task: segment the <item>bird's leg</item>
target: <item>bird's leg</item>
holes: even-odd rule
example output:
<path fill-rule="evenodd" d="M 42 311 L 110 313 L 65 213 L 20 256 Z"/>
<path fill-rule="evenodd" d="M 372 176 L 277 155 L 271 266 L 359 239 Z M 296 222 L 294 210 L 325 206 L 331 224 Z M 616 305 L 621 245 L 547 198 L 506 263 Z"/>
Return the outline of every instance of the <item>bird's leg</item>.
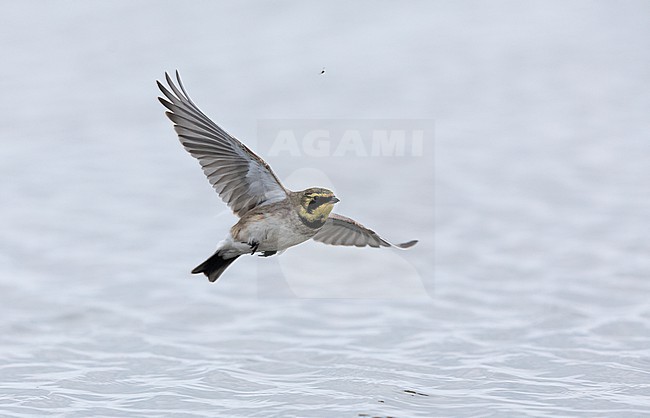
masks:
<path fill-rule="evenodd" d="M 258 241 L 254 240 L 250 242 L 249 245 L 250 246 L 252 251 L 251 254 L 252 256 L 256 252 L 258 248 L 260 243 Z"/>

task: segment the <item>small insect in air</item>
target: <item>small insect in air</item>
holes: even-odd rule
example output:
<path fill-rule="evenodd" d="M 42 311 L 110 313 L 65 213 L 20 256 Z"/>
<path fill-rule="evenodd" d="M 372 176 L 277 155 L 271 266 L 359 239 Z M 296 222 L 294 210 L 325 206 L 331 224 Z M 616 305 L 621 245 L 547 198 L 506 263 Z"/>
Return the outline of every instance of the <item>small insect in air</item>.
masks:
<path fill-rule="evenodd" d="M 324 74 L 325 74 L 325 67 L 323 67 L 320 73 L 321 75 Z"/>

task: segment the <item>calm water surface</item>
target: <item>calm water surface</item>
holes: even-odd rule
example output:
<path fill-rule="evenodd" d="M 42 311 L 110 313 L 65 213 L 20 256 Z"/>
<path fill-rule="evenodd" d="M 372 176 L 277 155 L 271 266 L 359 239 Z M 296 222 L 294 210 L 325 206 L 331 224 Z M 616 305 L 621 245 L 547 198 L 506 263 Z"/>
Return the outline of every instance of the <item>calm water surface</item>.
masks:
<path fill-rule="evenodd" d="M 413 3 L 409 5 L 329 2 L 263 5 L 239 3 L 12 3 L 3 9 L 0 146 L 0 371 L 0 415 L 10 417 L 45 416 L 273 416 L 332 417 L 383 416 L 637 416 L 650 414 L 650 143 L 648 139 L 650 7 L 644 2 L 576 2 Z M 337 208 L 396 241 L 419 238 L 421 243 L 407 252 L 330 248 L 311 242 L 274 259 L 245 258 L 234 264 L 216 284 L 188 272 L 209 254 L 234 220 L 203 177 L 197 163 L 181 149 L 156 99 L 155 79 L 178 67 L 194 100 L 208 114 L 263 155 L 291 188 L 331 184 L 342 201 Z M 428 137 L 422 156 L 376 158 L 353 153 L 331 158 L 265 154 L 271 147 L 260 120 L 325 120 L 323 129 L 346 130 L 354 120 L 403 120 L 396 127 L 408 129 L 408 119 L 435 121 L 435 138 Z"/>

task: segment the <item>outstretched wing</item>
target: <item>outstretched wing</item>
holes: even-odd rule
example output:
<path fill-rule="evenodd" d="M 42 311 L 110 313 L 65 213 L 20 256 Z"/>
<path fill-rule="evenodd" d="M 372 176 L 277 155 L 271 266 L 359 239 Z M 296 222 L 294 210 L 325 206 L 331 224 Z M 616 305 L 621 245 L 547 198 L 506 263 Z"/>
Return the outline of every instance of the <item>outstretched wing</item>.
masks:
<path fill-rule="evenodd" d="M 393 244 L 381 238 L 378 234 L 355 221 L 349 218 L 333 213 L 331 213 L 324 225 L 316 234 L 313 239 L 320 242 L 331 245 L 352 246 L 362 247 L 366 246 L 377 247 L 389 247 L 393 246 L 404 249 L 411 247 L 419 241 L 415 240 L 400 244 Z"/>
<path fill-rule="evenodd" d="M 240 217 L 254 207 L 287 199 L 287 192 L 269 166 L 246 146 L 233 137 L 203 114 L 188 96 L 177 71 L 176 76 L 180 90 L 174 83 L 169 75 L 165 73 L 167 83 L 171 91 L 158 81 L 158 86 L 166 98 L 159 97 L 160 102 L 169 110 L 166 114 L 172 122 L 182 144 L 191 155 L 198 159 L 205 174 L 215 190 L 228 206 Z"/>

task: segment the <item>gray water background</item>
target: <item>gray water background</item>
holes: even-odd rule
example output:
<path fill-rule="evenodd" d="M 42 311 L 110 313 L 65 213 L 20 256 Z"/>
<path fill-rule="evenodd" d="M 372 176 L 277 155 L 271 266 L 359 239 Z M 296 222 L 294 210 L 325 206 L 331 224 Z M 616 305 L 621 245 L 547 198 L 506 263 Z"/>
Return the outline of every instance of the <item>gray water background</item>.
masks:
<path fill-rule="evenodd" d="M 650 125 L 650 5 L 644 1 L 343 2 L 1 2 L 0 236 L 0 416 L 262 416 L 650 416 Z M 214 285 L 188 271 L 209 254 L 235 220 L 206 182 L 196 162 L 181 149 L 158 101 L 154 81 L 178 67 L 192 97 L 206 113 L 267 158 L 279 176 L 296 189 L 329 181 L 342 201 L 337 209 L 396 241 L 420 238 L 420 243 L 408 252 L 330 248 L 310 242 L 274 259 L 242 258 Z M 307 158 L 265 155 L 264 120 L 321 120 L 328 127 L 346 129 L 349 119 L 435 120 L 435 135 L 418 158 Z"/>

